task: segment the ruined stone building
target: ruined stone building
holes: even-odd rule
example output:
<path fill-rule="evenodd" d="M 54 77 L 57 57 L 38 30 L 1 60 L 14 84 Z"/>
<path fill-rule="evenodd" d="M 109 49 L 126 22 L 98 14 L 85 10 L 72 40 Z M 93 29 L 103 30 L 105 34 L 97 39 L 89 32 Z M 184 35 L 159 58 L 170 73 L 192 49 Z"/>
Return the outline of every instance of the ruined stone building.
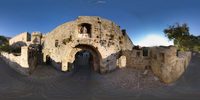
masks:
<path fill-rule="evenodd" d="M 33 45 L 31 46 L 35 45 L 37 47 L 36 45 L 41 45 L 41 39 L 42 41 L 41 37 L 42 39 L 42 33 L 40 32 L 33 32 L 31 35 L 29 32 L 25 32 L 23 33 L 22 33 L 14 37 L 9 40 L 9 45 L 14 48 L 25 46 L 29 46 Z"/>
<path fill-rule="evenodd" d="M 30 33 L 26 32 L 22 33 L 14 37 L 9 40 L 9 45 L 14 48 L 25 46 L 27 46 L 27 44 L 30 40 L 31 42 L 31 37 Z"/>
<path fill-rule="evenodd" d="M 31 35 L 27 32 L 21 34 L 14 37 L 9 41 L 10 45 L 13 45 L 17 42 L 22 42 L 26 43 L 22 45 L 21 56 L 14 56 L 11 54 L 3 52 L 1 53 L 7 63 L 14 69 L 20 73 L 25 75 L 29 75 L 31 71 L 33 71 L 36 65 L 39 64 L 49 63 L 59 70 L 64 71 L 72 71 L 74 67 L 75 56 L 77 52 L 84 50 L 90 52 L 92 58 L 92 62 L 94 69 L 97 73 L 104 74 L 108 73 L 122 67 L 126 67 L 133 68 L 140 70 L 144 70 L 148 68 L 151 68 L 155 75 L 159 77 L 160 80 L 166 83 L 170 83 L 178 79 L 182 74 L 187 67 L 190 61 L 191 53 L 187 53 L 181 58 L 177 56 L 177 52 L 176 47 L 172 46 L 166 47 L 154 47 L 138 49 L 139 50 L 133 49 L 134 45 L 126 33 L 126 30 L 120 30 L 120 26 L 111 21 L 99 17 L 89 16 L 79 16 L 77 20 L 70 21 L 59 26 L 49 33 L 45 35 L 40 32 L 33 32 Z M 36 58 L 33 52 L 35 50 L 40 50 Z"/>

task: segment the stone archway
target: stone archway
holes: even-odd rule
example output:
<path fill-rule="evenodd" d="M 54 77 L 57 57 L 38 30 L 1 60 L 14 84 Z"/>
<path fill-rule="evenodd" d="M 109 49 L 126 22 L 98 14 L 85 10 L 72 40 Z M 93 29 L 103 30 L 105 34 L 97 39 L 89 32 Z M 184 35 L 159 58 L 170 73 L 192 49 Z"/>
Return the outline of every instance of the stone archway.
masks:
<path fill-rule="evenodd" d="M 68 69 L 69 71 L 73 70 L 74 66 L 75 56 L 77 52 L 85 50 L 86 51 L 90 52 L 91 55 L 93 60 L 92 61 L 93 67 L 95 68 L 93 68 L 95 72 L 100 73 L 102 72 L 102 66 L 101 68 L 102 64 L 101 66 L 102 62 L 102 58 L 101 55 L 98 50 L 94 47 L 90 45 L 80 44 L 76 46 L 71 50 L 71 51 L 69 55 L 70 58 L 68 60 Z"/>

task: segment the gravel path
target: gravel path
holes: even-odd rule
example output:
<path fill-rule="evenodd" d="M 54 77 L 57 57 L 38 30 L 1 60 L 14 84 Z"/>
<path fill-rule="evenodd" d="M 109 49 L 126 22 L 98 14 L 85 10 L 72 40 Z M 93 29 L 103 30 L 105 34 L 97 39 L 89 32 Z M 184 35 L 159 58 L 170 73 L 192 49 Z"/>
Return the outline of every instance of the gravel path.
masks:
<path fill-rule="evenodd" d="M 104 76 L 106 80 L 110 83 L 119 87 L 124 88 L 135 90 L 150 89 L 157 88 L 165 86 L 165 84 L 159 81 L 157 77 L 156 77 L 150 69 L 148 72 L 148 73 L 144 75 L 144 70 L 138 70 L 131 68 L 122 68 L 117 70 L 112 72 L 112 73 L 105 75 Z"/>

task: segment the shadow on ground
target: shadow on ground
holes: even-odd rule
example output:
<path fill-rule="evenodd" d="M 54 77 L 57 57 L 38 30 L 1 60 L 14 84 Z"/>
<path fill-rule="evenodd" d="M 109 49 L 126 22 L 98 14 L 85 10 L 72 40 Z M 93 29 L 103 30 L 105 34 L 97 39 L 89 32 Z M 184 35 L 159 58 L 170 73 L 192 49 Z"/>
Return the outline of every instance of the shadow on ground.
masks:
<path fill-rule="evenodd" d="M 19 99 L 21 100 L 26 99 L 34 100 L 37 99 L 50 100 L 48 99 L 64 100 L 68 99 L 73 100 L 80 100 L 78 99 L 85 100 L 83 99 L 92 100 L 109 100 L 111 99 L 120 100 L 124 99 L 129 100 L 160 99 L 178 99 L 182 100 L 183 99 L 200 98 L 200 78 L 199 80 L 200 75 L 199 71 L 200 69 L 199 64 L 200 66 L 200 57 L 199 59 L 200 53 L 192 58 L 191 62 L 188 68 L 181 78 L 172 84 L 157 88 L 146 89 L 140 90 L 133 90 L 121 87 L 110 82 L 106 79 L 109 75 L 114 74 L 113 77 L 121 70 L 116 70 L 115 72 L 105 75 L 101 75 L 93 71 L 90 66 L 86 65 L 80 65 L 77 69 L 72 72 L 61 72 L 55 69 L 51 66 L 38 66 L 31 76 L 27 77 L 28 76 L 23 76 L 10 69 L 8 65 L 3 62 L 2 58 L 0 58 L 0 99 L 10 99 L 14 100 Z"/>

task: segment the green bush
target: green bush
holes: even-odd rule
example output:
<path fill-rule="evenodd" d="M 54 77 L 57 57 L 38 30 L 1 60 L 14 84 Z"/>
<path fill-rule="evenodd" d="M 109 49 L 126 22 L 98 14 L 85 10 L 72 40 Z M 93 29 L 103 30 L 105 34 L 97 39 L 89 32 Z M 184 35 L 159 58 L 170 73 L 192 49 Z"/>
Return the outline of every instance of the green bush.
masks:
<path fill-rule="evenodd" d="M 4 51 L 9 52 L 10 51 L 9 42 L 4 36 L 0 36 L 0 51 Z"/>
<path fill-rule="evenodd" d="M 110 36 L 110 40 L 114 40 L 115 37 L 112 33 Z"/>
<path fill-rule="evenodd" d="M 10 52 L 10 47 L 8 46 L 0 46 L 0 51 Z"/>
<path fill-rule="evenodd" d="M 72 41 L 72 36 L 68 37 L 70 38 L 63 39 L 63 43 L 66 45 L 68 43 Z"/>

